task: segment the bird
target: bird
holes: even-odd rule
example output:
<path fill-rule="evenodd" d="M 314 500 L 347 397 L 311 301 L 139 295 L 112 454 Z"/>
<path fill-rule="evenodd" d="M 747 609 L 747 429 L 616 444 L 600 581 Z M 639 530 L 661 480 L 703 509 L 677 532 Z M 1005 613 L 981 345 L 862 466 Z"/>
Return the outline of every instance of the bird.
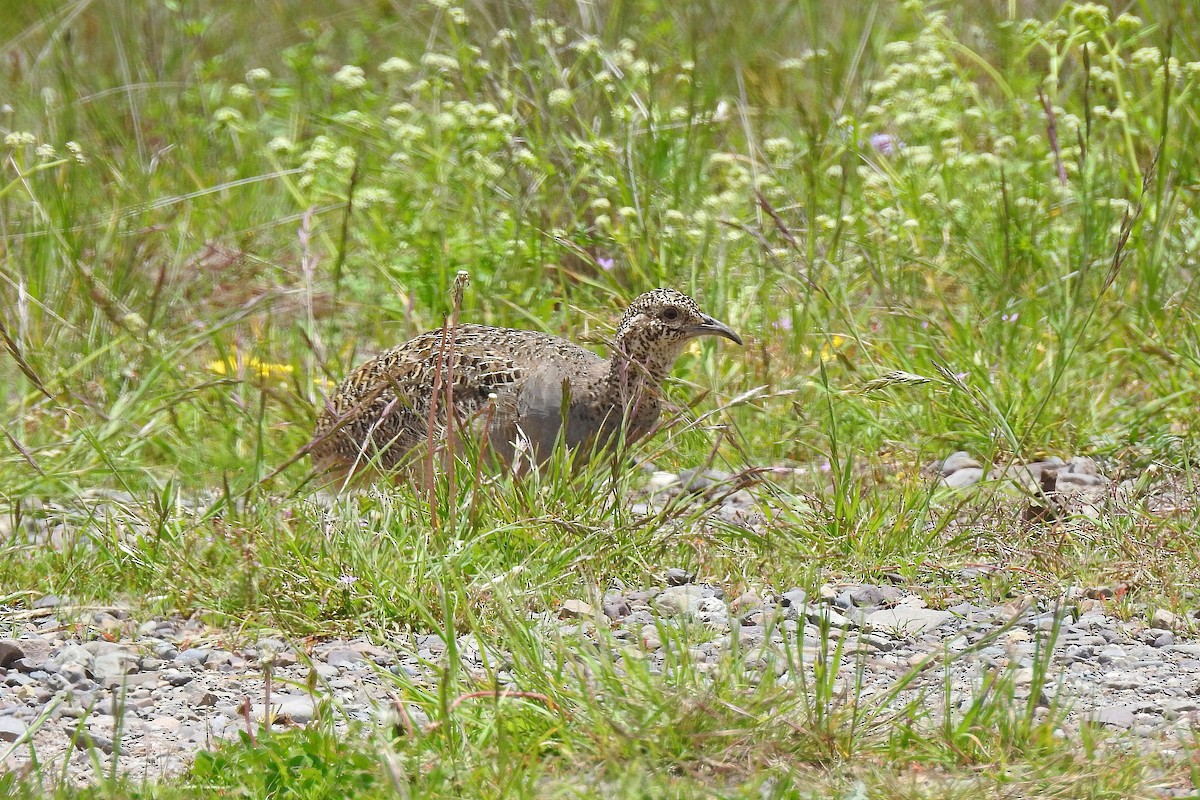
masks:
<path fill-rule="evenodd" d="M 451 406 L 460 424 L 450 431 L 469 429 L 481 436 L 481 451 L 516 470 L 522 453 L 529 453 L 531 463 L 544 464 L 560 438 L 580 466 L 596 451 L 621 439 L 630 444 L 648 435 L 661 412 L 661 385 L 687 344 L 699 336 L 717 336 L 742 345 L 744 340 L 726 324 L 703 312 L 695 300 L 678 290 L 658 287 L 635 298 L 621 317 L 607 359 L 566 339 L 540 332 L 466 323 L 429 330 L 364 362 L 335 387 L 319 413 L 309 451 L 317 471 L 347 482 L 367 476 L 368 481 L 412 462 L 420 444 L 445 438 Z"/>

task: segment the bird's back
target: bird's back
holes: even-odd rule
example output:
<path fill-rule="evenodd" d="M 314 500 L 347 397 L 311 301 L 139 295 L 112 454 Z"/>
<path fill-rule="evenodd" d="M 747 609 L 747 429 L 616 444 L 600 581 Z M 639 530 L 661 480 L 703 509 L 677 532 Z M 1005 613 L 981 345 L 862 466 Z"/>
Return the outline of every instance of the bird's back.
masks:
<path fill-rule="evenodd" d="M 506 462 L 512 460 L 512 441 L 520 434 L 544 457 L 559 432 L 563 380 L 570 382 L 572 397 L 593 395 L 607 370 L 607 362 L 589 350 L 546 333 L 462 323 L 447 337 L 441 329 L 426 332 L 363 363 L 335 389 L 318 421 L 312 453 L 319 465 L 347 469 L 376 457 L 379 467 L 392 468 L 415 446 L 426 439 L 436 383 L 440 397 L 435 419 L 440 430 L 446 425 L 446 383 L 450 382 L 450 397 L 459 420 L 488 414 L 488 439 L 493 450 Z"/>

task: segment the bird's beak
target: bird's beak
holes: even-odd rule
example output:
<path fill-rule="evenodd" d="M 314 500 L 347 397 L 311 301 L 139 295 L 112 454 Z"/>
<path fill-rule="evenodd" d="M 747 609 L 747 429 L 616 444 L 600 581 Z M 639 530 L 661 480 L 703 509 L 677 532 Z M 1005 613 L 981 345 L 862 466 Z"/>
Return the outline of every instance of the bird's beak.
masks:
<path fill-rule="evenodd" d="M 743 345 L 743 339 L 727 325 L 707 315 L 702 314 L 702 320 L 701 324 L 690 327 L 688 331 L 692 336 L 713 335 L 723 337 L 731 340 L 739 345 Z"/>

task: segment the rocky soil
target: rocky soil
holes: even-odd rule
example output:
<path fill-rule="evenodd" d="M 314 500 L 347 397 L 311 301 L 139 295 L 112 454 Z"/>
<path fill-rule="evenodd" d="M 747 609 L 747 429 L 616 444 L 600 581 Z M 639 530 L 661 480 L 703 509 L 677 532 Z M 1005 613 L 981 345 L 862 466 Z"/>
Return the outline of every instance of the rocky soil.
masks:
<path fill-rule="evenodd" d="M 1200 620 L 1161 609 L 1140 609 L 1130 617 L 1128 600 L 1120 604 L 1125 620 L 1115 616 L 1114 590 L 1077 588 L 1051 597 L 1022 596 L 1003 604 L 978 606 L 962 599 L 944 608 L 928 608 L 921 588 L 890 583 L 826 585 L 814 597 L 797 588 L 734 595 L 681 569 L 671 569 L 653 586 L 593 592 L 537 614 L 532 623 L 551 646 L 609 654 L 618 670 L 636 660 L 656 672 L 688 666 L 701 672 L 742 669 L 750 679 L 805 686 L 802 670 L 833 652 L 840 654 L 839 688 L 849 690 L 861 674 L 861 703 L 880 702 L 903 680 L 906 688 L 887 702 L 921 701 L 935 719 L 945 711 L 943 697 L 948 680 L 952 705 L 971 702 L 988 675 L 1011 675 L 1018 699 L 1038 690 L 1036 714 L 1062 707 L 1064 736 L 1086 725 L 1131 733 L 1130 741 L 1169 750 L 1200 726 Z M 257 725 L 304 726 L 327 704 L 342 727 L 350 721 L 394 724 L 397 693 L 402 685 L 434 686 L 447 666 L 449 644 L 434 633 L 416 633 L 378 643 L 360 639 L 308 642 L 209 628 L 199 619 L 133 619 L 125 608 L 82 608 L 56 596 L 44 596 L 28 608 L 0 609 L 0 770 L 27 768 L 33 758 L 82 782 L 94 778 L 95 762 L 105 767 L 117 758 L 120 770 L 138 778 L 171 775 L 185 768 L 196 753 Z M 992 475 L 963 453 L 926 467 L 931 478 L 958 490 L 987 477 L 1025 481 L 1032 514 L 1084 513 L 1118 490 L 1088 459 L 1039 463 Z M 714 513 L 743 518 L 754 505 L 751 496 L 734 476 L 698 472 L 679 476 L 654 473 L 646 505 L 689 494 L 714 500 Z M 523 689 L 512 677 L 512 655 L 470 633 L 455 641 L 459 669 L 491 686 L 490 667 L 501 684 Z M 993 568 L 963 567 L 958 576 L 964 598 Z M 1044 687 L 1037 685 L 1035 662 L 1054 635 L 1049 679 Z M 415 706 L 405 707 L 412 725 L 428 722 Z M 34 536 L 53 547 L 53 530 Z"/>
<path fill-rule="evenodd" d="M 392 719 L 397 682 L 434 685 L 446 660 L 447 644 L 438 635 L 413 635 L 379 644 L 361 640 L 323 641 L 306 650 L 274 636 L 231 647 L 236 634 L 206 628 L 199 620 L 165 619 L 134 621 L 118 608 L 89 611 L 63 605 L 50 596 L 36 610 L 8 613 L 10 637 L 0 641 L 0 750 L 9 769 L 28 764 L 33 749 L 42 765 L 69 762 L 69 774 L 87 780 L 94 759 L 119 758 L 120 768 L 135 775 L 157 776 L 181 771 L 195 753 L 268 718 L 278 727 L 310 723 L 319 702 L 327 697 L 338 710 L 337 719 L 369 722 Z M 737 665 L 757 678 L 799 683 L 789 669 L 821 657 L 821 627 L 835 640 L 846 637 L 841 659 L 843 685 L 862 669 L 863 698 L 883 697 L 911 669 L 921 672 L 895 702 L 906 702 L 923 690 L 936 717 L 948 668 L 952 702 L 970 701 L 988 672 L 1010 667 L 1019 697 L 1028 696 L 1036 653 L 1056 622 L 1056 612 L 1031 597 L 990 608 L 964 603 L 945 609 L 928 609 L 918 595 L 891 585 L 825 586 L 817 599 L 796 588 L 764 598 L 750 592 L 729 598 L 718 586 L 695 582 L 683 570 L 670 570 L 661 586 L 566 602 L 535 621 L 549 641 L 590 640 L 608 648 L 617 663 L 645 659 L 652 670 L 674 669 L 684 657 L 700 672 Z M 1128 731 L 1166 748 L 1200 724 L 1200 641 L 1187 634 L 1197 622 L 1160 610 L 1148 621 L 1120 621 L 1109 614 L 1103 592 L 1068 597 L 1053 655 L 1051 678 L 1038 702 L 1061 701 L 1069 708 L 1063 732 L 1084 724 Z M 483 647 L 504 683 L 511 657 L 468 633 L 456 642 L 462 670 L 484 678 Z M 424 723 L 419 709 L 408 708 L 415 725 Z M 273 675 L 269 696 L 264 676 Z"/>

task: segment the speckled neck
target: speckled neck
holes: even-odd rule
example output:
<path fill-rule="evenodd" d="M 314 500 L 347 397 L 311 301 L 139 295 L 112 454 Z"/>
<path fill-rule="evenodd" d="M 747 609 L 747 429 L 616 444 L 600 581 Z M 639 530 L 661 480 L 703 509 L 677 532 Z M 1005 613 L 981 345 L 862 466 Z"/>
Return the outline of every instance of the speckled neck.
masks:
<path fill-rule="evenodd" d="M 632 439 L 643 436 L 658 418 L 661 405 L 660 394 L 661 385 L 670 371 L 681 347 L 658 339 L 649 339 L 642 332 L 618 336 L 612 346 L 609 369 L 605 381 L 605 390 L 613 406 L 622 408 L 627 416 L 629 427 L 626 433 Z"/>

